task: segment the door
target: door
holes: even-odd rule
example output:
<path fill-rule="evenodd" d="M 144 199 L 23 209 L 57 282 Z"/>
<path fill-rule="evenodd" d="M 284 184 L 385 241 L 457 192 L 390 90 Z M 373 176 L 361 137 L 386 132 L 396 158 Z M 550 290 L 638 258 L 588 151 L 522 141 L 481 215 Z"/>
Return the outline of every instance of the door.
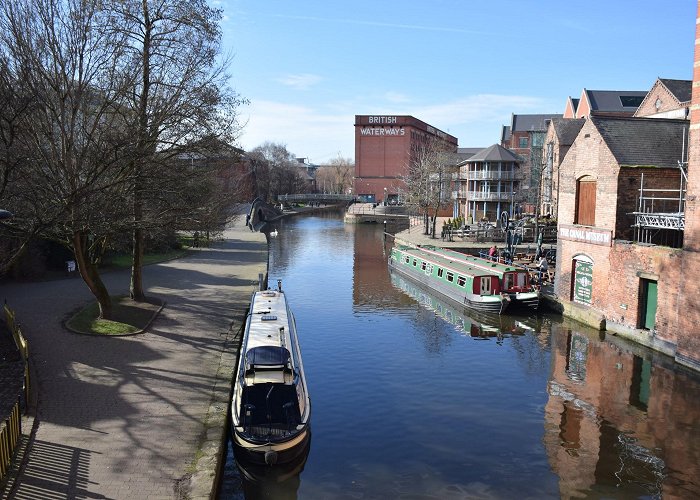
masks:
<path fill-rule="evenodd" d="M 642 328 L 651 330 L 655 329 L 655 325 L 657 305 L 658 295 L 657 289 L 658 285 L 657 281 L 641 279 L 640 308 L 640 327 Z"/>
<path fill-rule="evenodd" d="M 491 281 L 491 277 L 481 277 L 480 280 L 480 294 L 483 295 L 491 295 L 492 293 Z"/>

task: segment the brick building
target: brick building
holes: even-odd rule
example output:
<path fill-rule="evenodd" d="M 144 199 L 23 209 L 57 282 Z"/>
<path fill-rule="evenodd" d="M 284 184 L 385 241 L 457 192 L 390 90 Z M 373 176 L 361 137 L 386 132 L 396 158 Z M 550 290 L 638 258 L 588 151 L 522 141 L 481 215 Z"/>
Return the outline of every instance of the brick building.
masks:
<path fill-rule="evenodd" d="M 553 118 L 562 117 L 558 114 L 512 114 L 510 125 L 502 127 L 501 140 L 501 145 L 520 156 L 520 179 L 519 188 L 515 196 L 515 202 L 524 206 L 526 212 L 534 213 L 539 191 L 543 153 L 544 138 L 550 122 Z"/>
<path fill-rule="evenodd" d="M 690 111 L 688 178 L 685 206 L 685 231 L 681 265 L 679 270 L 680 278 L 678 283 L 677 324 L 672 325 L 679 331 L 675 357 L 680 362 L 700 370 L 700 307 L 697 302 L 700 295 L 700 282 L 698 278 L 700 271 L 700 210 L 699 206 L 700 196 L 700 2 L 698 2 L 692 92 Z"/>
<path fill-rule="evenodd" d="M 634 114 L 635 117 L 685 119 L 689 118 L 692 88 L 692 81 L 688 80 L 683 80 L 663 79 L 659 78 L 652 87 Z"/>
<path fill-rule="evenodd" d="M 592 115 L 586 120 L 561 164 L 559 194 L 559 230 L 556 293 L 564 305 L 565 313 L 628 337 L 674 356 L 678 342 L 676 323 L 682 256 L 682 189 L 684 177 L 678 163 L 683 161 L 687 122 L 683 120 L 605 117 Z"/>
<path fill-rule="evenodd" d="M 647 95 L 647 91 L 592 90 L 589 90 L 584 88 L 579 99 L 568 97 L 563 116 L 565 118 L 586 118 L 593 115 L 620 116 L 633 116 L 644 99 Z"/>
<path fill-rule="evenodd" d="M 540 187 L 540 214 L 549 215 L 556 219 L 558 215 L 558 199 L 560 175 L 560 165 L 586 119 L 574 119 L 554 118 L 550 121 L 544 141 L 542 181 Z"/>
<path fill-rule="evenodd" d="M 456 153 L 458 142 L 457 138 L 411 116 L 385 115 L 355 115 L 355 167 L 354 194 L 369 202 L 389 202 L 401 200 L 401 191 L 404 186 L 402 179 L 411 160 L 412 153 L 432 140 L 444 143 L 447 149 Z"/>

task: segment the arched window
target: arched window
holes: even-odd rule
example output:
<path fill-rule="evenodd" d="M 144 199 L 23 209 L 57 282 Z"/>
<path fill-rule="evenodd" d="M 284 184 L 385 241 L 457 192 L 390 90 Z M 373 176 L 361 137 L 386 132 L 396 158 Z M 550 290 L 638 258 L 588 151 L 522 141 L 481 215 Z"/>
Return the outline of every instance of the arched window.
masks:
<path fill-rule="evenodd" d="M 597 181 L 592 177 L 586 176 L 581 178 L 577 181 L 576 192 L 576 202 L 574 223 L 584 225 L 595 225 L 596 192 L 597 186 Z"/>

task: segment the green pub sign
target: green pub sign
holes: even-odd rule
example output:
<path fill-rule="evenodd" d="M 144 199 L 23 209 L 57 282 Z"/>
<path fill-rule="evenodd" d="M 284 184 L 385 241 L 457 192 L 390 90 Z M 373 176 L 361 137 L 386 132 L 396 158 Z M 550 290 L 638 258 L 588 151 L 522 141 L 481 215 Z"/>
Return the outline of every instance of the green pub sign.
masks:
<path fill-rule="evenodd" d="M 593 263 L 580 260 L 575 260 L 574 287 L 574 295 L 573 300 L 576 302 L 590 305 L 592 300 L 592 271 Z"/>

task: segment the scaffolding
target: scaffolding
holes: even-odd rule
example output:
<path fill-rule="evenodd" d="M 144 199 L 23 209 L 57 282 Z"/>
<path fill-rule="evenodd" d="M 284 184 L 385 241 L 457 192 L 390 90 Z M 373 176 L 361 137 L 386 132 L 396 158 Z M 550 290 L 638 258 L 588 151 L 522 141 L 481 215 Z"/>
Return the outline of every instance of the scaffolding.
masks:
<path fill-rule="evenodd" d="M 634 225 L 636 242 L 681 248 L 683 244 L 683 237 L 685 226 L 685 201 L 687 182 L 687 161 L 678 161 L 678 166 L 680 173 L 678 189 L 650 188 L 645 187 L 643 171 L 641 177 L 637 207 L 637 211 L 631 213 L 635 219 Z M 685 157 L 685 150 L 682 156 Z"/>

